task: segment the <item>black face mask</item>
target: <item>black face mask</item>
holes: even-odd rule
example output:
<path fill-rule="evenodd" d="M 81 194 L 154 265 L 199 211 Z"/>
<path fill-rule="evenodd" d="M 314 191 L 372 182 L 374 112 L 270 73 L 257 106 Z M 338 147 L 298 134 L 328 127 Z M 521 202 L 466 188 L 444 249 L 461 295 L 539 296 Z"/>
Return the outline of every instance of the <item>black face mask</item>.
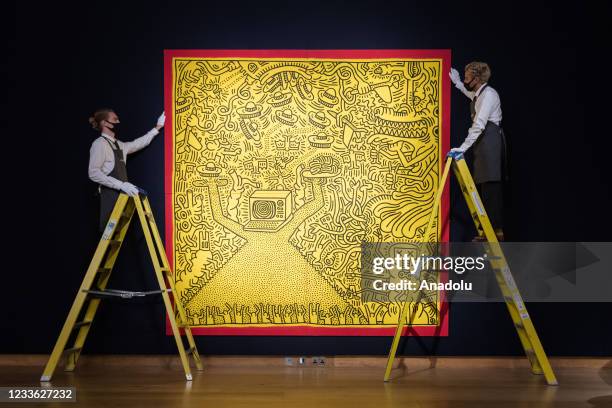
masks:
<path fill-rule="evenodd" d="M 474 91 L 475 87 L 475 86 L 471 84 L 475 81 L 473 80 L 468 83 L 464 82 L 464 84 L 467 90 L 470 91 Z"/>
<path fill-rule="evenodd" d="M 107 123 L 109 123 L 113 125 L 113 128 L 111 129 L 115 135 L 118 133 L 120 123 L 119 125 L 119 123 L 115 123 L 107 121 Z"/>

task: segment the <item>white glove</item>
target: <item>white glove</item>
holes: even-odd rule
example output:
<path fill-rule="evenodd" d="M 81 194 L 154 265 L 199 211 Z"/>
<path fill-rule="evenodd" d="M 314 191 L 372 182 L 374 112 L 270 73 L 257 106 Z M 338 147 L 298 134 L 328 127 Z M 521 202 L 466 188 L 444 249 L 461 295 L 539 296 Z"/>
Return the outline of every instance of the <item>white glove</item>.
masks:
<path fill-rule="evenodd" d="M 449 153 L 465 153 L 466 149 L 462 147 L 456 147 L 458 148 L 454 148 L 450 149 Z"/>
<path fill-rule="evenodd" d="M 451 67 L 451 71 L 449 73 L 450 78 L 452 83 L 455 85 L 456 85 L 461 82 L 460 74 L 459 73 L 456 69 L 452 68 Z"/>
<path fill-rule="evenodd" d="M 165 122 L 165 112 L 162 112 L 162 113 L 157 120 L 157 126 L 160 128 L 164 126 Z"/>
<path fill-rule="evenodd" d="M 137 187 L 132 184 L 128 182 L 123 182 L 120 188 L 122 192 L 126 193 L 127 194 L 131 197 L 137 196 L 139 191 Z"/>

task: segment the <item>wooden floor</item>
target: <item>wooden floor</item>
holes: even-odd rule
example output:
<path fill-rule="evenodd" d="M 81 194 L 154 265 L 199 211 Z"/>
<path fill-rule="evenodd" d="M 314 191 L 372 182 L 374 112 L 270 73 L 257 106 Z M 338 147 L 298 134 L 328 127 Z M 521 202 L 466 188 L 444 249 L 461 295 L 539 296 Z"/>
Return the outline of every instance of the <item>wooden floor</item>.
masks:
<path fill-rule="evenodd" d="M 416 407 L 427 408 L 454 407 L 612 407 L 612 359 L 565 360 L 551 360 L 561 385 L 554 387 L 546 386 L 542 376 L 532 375 L 521 359 L 439 358 L 435 368 L 430 368 L 430 361 L 425 359 L 407 359 L 394 373 L 394 379 L 387 384 L 382 381 L 384 359 L 380 358 L 358 360 L 351 358 L 329 360 L 326 367 L 300 366 L 286 367 L 283 359 L 279 358 L 275 360 L 223 358 L 205 360 L 206 368 L 203 372 L 194 371 L 194 378 L 191 383 L 184 381 L 183 373 L 175 358 L 161 357 L 153 362 L 132 357 L 100 357 L 96 361 L 83 356 L 75 372 L 69 373 L 58 370 L 53 379 L 52 386 L 75 386 L 77 391 L 77 404 L 67 406 L 110 407 L 282 407 L 342 407 L 359 408 Z M 38 379 L 42 371 L 41 357 L 36 359 L 14 357 L 0 363 L 0 386 L 40 386 Z M 60 405 L 45 403 L 37 405 L 47 407 Z M 17 406 L 36 406 L 33 404 L 20 404 Z"/>

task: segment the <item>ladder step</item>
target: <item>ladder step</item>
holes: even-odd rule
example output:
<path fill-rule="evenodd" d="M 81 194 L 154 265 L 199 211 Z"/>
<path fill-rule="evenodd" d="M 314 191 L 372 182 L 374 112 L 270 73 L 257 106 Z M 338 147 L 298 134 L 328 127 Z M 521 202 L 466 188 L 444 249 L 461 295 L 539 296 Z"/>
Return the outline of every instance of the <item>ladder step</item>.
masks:
<path fill-rule="evenodd" d="M 73 327 L 73 329 L 79 328 L 79 327 L 91 325 L 92 321 L 88 321 L 84 320 L 82 321 L 76 322 Z"/>
<path fill-rule="evenodd" d="M 64 350 L 63 353 L 63 355 L 66 355 L 78 352 L 79 352 L 83 349 L 80 347 L 72 347 L 74 348 L 69 348 Z"/>
<path fill-rule="evenodd" d="M 108 240 L 109 246 L 117 246 L 121 244 L 123 242 L 120 240 L 112 239 L 114 240 Z"/>
<path fill-rule="evenodd" d="M 188 355 L 192 354 L 195 349 L 194 347 L 191 347 L 189 348 L 185 351 L 187 355 Z"/>
<path fill-rule="evenodd" d="M 138 291 L 131 291 L 114 289 L 94 290 L 88 290 L 84 289 L 83 292 L 85 292 L 89 295 L 98 298 L 118 298 L 129 299 L 143 297 L 151 295 L 155 295 L 160 294 L 164 292 L 171 292 L 171 288 L 164 290 Z"/>
<path fill-rule="evenodd" d="M 97 270 L 98 275 L 99 274 L 107 274 L 111 272 L 111 268 L 104 268 L 102 267 Z"/>

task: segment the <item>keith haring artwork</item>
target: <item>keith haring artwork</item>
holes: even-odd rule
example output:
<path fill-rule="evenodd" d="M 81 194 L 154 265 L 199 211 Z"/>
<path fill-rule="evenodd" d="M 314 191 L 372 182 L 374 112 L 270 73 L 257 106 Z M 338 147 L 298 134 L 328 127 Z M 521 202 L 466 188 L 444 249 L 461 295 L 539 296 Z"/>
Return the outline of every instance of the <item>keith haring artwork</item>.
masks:
<path fill-rule="evenodd" d="M 392 333 L 399 317 L 400 302 L 364 301 L 360 280 L 360 243 L 436 241 L 435 235 L 423 237 L 438 183 L 441 159 L 448 148 L 448 75 L 450 54 L 447 50 L 327 51 L 165 51 L 166 145 L 166 247 L 174 272 L 176 288 L 195 333 L 218 334 L 382 335 Z M 421 334 L 445 334 L 440 317 L 441 298 L 419 304 L 414 326 Z M 437 221 L 438 233 L 443 227 L 448 207 L 446 194 Z"/>

